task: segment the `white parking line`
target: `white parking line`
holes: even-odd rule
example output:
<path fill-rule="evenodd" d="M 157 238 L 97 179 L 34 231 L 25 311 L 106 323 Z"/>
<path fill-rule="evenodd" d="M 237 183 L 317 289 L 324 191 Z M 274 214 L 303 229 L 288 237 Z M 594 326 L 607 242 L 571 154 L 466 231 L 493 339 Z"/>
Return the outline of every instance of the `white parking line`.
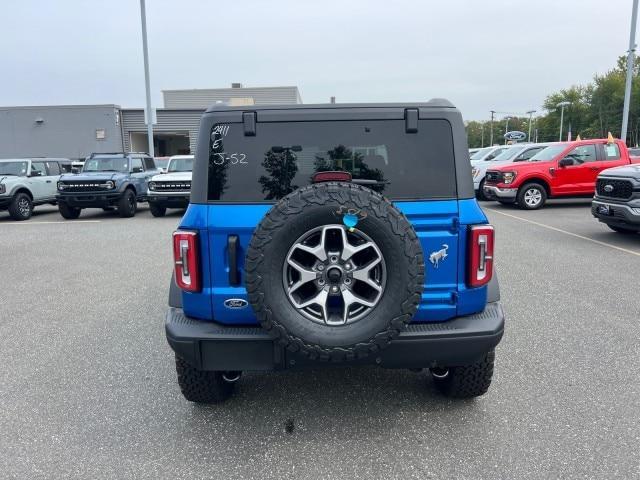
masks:
<path fill-rule="evenodd" d="M 490 208 L 484 208 L 486 210 L 500 214 L 504 216 L 519 220 L 528 223 L 544 228 L 575 237 L 600 245 L 637 256 L 640 256 L 640 252 L 638 252 L 597 240 L 581 235 L 567 231 L 562 229 L 538 222 L 514 215 Z"/>
<path fill-rule="evenodd" d="M 53 224 L 65 224 L 69 225 L 73 224 L 90 223 L 100 223 L 103 221 L 97 220 L 79 220 L 81 221 L 76 220 L 76 221 L 67 222 L 63 221 L 29 221 L 9 222 L 3 223 L 5 222 L 0 222 L 0 226 L 3 225 L 32 225 Z"/>

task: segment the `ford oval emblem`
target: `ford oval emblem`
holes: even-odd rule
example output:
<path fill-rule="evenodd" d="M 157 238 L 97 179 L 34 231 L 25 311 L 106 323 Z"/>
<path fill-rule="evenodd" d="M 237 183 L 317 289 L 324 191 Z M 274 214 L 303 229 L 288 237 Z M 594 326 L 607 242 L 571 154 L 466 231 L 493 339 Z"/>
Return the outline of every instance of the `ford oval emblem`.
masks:
<path fill-rule="evenodd" d="M 248 306 L 248 302 L 246 300 L 238 298 L 232 298 L 224 301 L 224 305 L 226 308 L 233 309 L 240 309 L 244 308 Z"/>
<path fill-rule="evenodd" d="M 521 141 L 526 139 L 527 138 L 527 134 L 523 132 L 519 131 L 510 131 L 504 134 L 504 138 L 507 140 L 514 141 Z"/>

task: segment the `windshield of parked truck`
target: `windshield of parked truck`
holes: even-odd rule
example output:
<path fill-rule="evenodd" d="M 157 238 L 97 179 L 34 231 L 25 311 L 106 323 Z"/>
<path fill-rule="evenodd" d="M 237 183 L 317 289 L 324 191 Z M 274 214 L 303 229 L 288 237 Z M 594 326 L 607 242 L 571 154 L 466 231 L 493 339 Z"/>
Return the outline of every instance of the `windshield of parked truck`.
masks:
<path fill-rule="evenodd" d="M 554 158 L 566 148 L 566 145 L 553 145 L 555 146 L 550 146 L 541 151 L 532 157 L 529 161 L 548 161 Z"/>
<path fill-rule="evenodd" d="M 486 148 L 482 148 L 472 155 L 471 155 L 470 159 L 473 160 L 478 160 L 482 159 L 485 155 L 494 149 L 496 148 L 494 147 L 484 147 Z"/>
<path fill-rule="evenodd" d="M 0 162 L 0 176 L 4 175 L 21 176 L 26 176 L 27 172 L 27 167 L 28 165 L 26 161 L 14 161 L 10 162 Z"/>
<path fill-rule="evenodd" d="M 119 156 L 106 156 L 104 157 L 95 157 L 87 160 L 83 168 L 83 172 L 91 172 L 104 171 L 121 172 L 125 173 L 129 171 L 129 160 L 127 157 Z"/>
<path fill-rule="evenodd" d="M 189 172 L 193 170 L 193 166 L 194 158 L 190 157 L 191 158 L 175 158 L 169 163 L 168 172 Z"/>
<path fill-rule="evenodd" d="M 514 158 L 526 148 L 526 146 L 522 146 L 518 147 L 514 147 L 508 148 L 503 151 L 491 161 L 508 161 Z"/>
<path fill-rule="evenodd" d="M 155 156 L 154 161 L 156 167 L 162 169 L 166 169 L 169 163 L 170 159 L 169 157 L 156 157 Z"/>

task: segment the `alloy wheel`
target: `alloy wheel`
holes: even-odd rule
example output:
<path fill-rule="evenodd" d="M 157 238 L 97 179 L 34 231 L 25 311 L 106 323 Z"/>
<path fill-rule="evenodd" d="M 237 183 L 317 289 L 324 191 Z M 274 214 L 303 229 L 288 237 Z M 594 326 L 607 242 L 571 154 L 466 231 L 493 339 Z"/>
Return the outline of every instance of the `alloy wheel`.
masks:
<path fill-rule="evenodd" d="M 386 279 L 386 267 L 381 251 L 371 238 L 357 229 L 347 229 L 344 225 L 332 224 L 311 229 L 295 241 L 286 257 L 283 268 L 283 280 L 285 291 L 290 302 L 302 315 L 314 322 L 326 325 L 346 325 L 360 320 L 377 305 L 384 291 Z"/>

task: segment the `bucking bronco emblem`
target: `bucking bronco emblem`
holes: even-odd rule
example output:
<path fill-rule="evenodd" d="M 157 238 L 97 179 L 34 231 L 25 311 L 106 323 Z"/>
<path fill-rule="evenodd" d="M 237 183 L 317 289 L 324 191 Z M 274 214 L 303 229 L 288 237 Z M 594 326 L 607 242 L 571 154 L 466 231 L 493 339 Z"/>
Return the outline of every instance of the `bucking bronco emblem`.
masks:
<path fill-rule="evenodd" d="M 447 258 L 448 254 L 447 253 L 448 247 L 447 243 L 442 245 L 443 248 L 437 251 L 432 252 L 429 257 L 429 260 L 435 269 L 439 268 L 439 263 Z"/>

